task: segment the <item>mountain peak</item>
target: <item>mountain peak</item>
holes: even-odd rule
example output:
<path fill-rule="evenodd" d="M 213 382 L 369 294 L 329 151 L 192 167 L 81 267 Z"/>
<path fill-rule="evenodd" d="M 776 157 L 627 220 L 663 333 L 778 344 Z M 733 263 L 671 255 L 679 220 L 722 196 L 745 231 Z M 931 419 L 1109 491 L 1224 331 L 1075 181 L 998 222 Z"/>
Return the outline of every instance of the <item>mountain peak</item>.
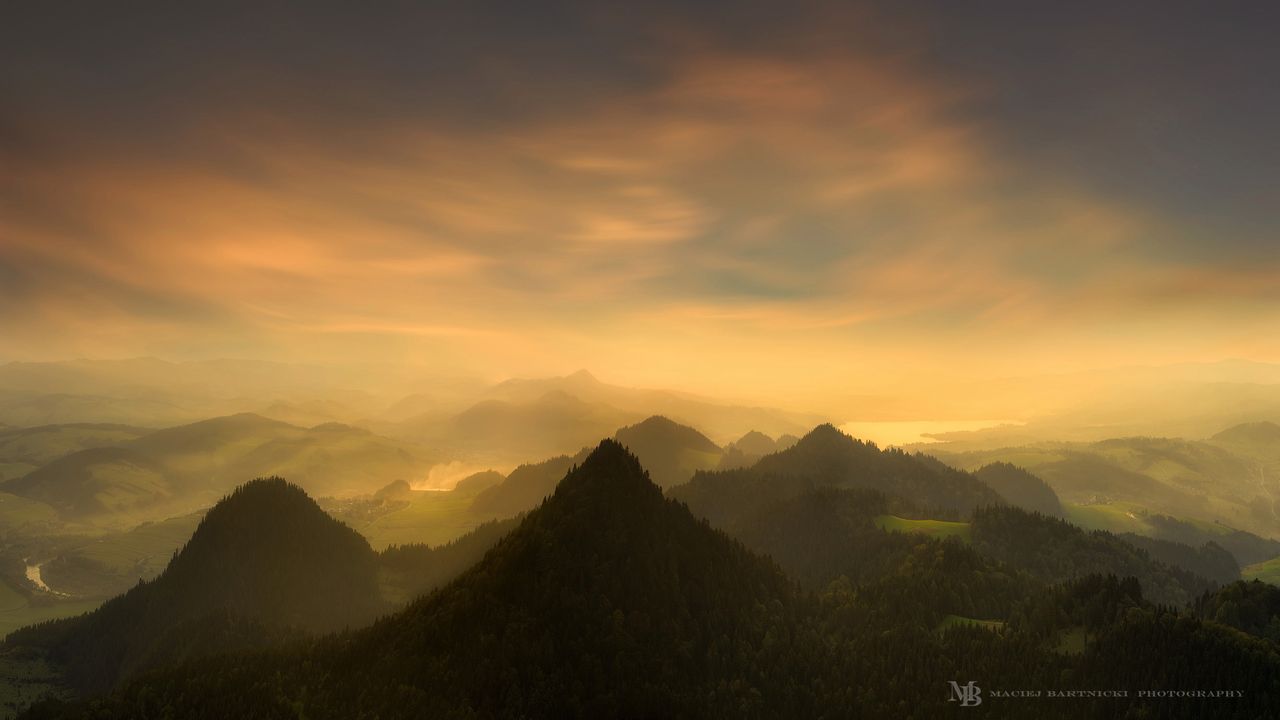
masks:
<path fill-rule="evenodd" d="M 756 430 L 751 430 L 731 444 L 742 452 L 754 455 L 764 455 L 773 452 L 777 449 L 777 444 L 773 438 L 766 434 Z"/>
<path fill-rule="evenodd" d="M 819 424 L 796 443 L 796 447 L 812 447 L 850 444 L 857 441 L 830 423 Z"/>
<path fill-rule="evenodd" d="M 150 667 L 175 662 L 174 648 L 188 648 L 183 652 L 223 651 L 253 645 L 284 629 L 325 632 L 366 623 L 384 609 L 379 591 L 377 557 L 362 536 L 325 513 L 302 489 L 277 477 L 246 482 L 209 510 L 188 542 L 156 579 L 140 584 L 88 614 L 28 630 L 26 642 L 48 649 L 55 660 L 64 665 L 71 685 L 86 690 L 104 690 L 124 678 Z M 197 628 L 216 628 L 209 635 L 191 634 Z"/>
<path fill-rule="evenodd" d="M 564 377 L 565 380 L 583 383 L 599 384 L 599 380 L 592 373 L 586 369 L 580 369 Z"/>
<path fill-rule="evenodd" d="M 586 457 L 582 464 L 570 470 L 558 486 L 552 498 L 558 502 L 587 495 L 606 495 L 610 497 L 625 498 L 629 501 L 663 500 L 662 491 L 654 484 L 636 456 L 615 439 L 605 439 Z"/>
<path fill-rule="evenodd" d="M 307 562 L 337 566 L 335 558 L 348 558 L 358 574 L 374 556 L 366 540 L 355 531 L 328 515 L 302 488 L 278 477 L 253 479 L 238 487 L 208 511 L 188 542 L 175 557 L 159 580 L 174 582 L 179 575 L 197 582 L 256 573 L 265 576 L 282 573 L 291 577 L 276 577 L 281 582 L 295 581 L 293 569 L 284 569 Z M 338 621 L 327 617 L 339 609 L 318 606 L 313 609 L 317 618 L 290 618 L 302 624 L 329 627 Z M 233 605 L 243 602 L 277 602 L 279 598 L 250 598 L 228 592 L 227 602 Z"/>
<path fill-rule="evenodd" d="M 638 423 L 618 430 L 615 437 L 627 446 L 643 455 L 645 451 L 637 446 L 657 442 L 675 443 L 686 448 L 706 452 L 720 452 L 720 448 L 708 438 L 695 428 L 683 425 L 662 415 L 653 415 Z"/>

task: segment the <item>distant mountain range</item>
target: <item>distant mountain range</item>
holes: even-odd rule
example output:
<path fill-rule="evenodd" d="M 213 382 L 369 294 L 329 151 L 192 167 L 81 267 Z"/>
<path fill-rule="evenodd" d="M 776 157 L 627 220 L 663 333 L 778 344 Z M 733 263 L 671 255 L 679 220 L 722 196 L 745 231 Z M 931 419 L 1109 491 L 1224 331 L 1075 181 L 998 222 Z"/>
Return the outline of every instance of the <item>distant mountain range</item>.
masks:
<path fill-rule="evenodd" d="M 980 450 L 954 450 L 946 443 L 930 446 L 928 451 L 954 466 L 970 469 L 1001 461 L 1015 463 L 1043 478 L 1063 501 L 1077 505 L 1117 508 L 1126 505 L 1168 515 L 1212 521 L 1280 540 L 1280 426 L 1267 422 L 1236 425 L 1201 441 L 1171 438 L 1127 437 L 1084 443 L 1045 442 Z"/>
<path fill-rule="evenodd" d="M 453 460 L 472 460 L 510 466 L 533 457 L 572 453 L 623 426 L 656 414 L 699 427 L 726 441 L 755 429 L 771 434 L 800 433 L 824 418 L 717 400 L 673 391 L 632 388 L 603 383 L 584 370 L 564 377 L 510 380 L 493 385 L 460 378 L 434 378 L 413 367 L 387 366 L 332 367 L 239 360 L 168 362 L 151 357 L 111 361 L 83 360 L 43 363 L 11 363 L 0 365 L 0 423 L 21 427 L 91 422 L 157 428 L 188 424 L 209 418 L 248 412 L 305 427 L 334 422 L 366 427 L 382 435 L 428 445 Z"/>
<path fill-rule="evenodd" d="M 252 414 L 239 414 L 151 432 L 104 426 L 56 426 L 40 432 L 46 457 L 61 450 L 103 441 L 107 445 L 72 451 L 27 473 L 4 481 L 1 490 L 49 505 L 66 518 L 93 518 L 106 522 L 182 512 L 205 507 L 249 476 L 287 475 L 317 495 L 369 492 L 395 479 L 424 477 L 434 460 L 426 448 L 374 435 L 366 430 L 338 424 L 302 428 Z M 19 431 L 0 434 L 0 449 L 6 439 Z"/>
<path fill-rule="evenodd" d="M 531 457 L 571 454 L 622 427 L 655 415 L 666 417 L 679 424 L 697 427 L 730 441 L 753 430 L 778 435 L 803 432 L 822 418 L 768 408 L 733 405 L 670 391 L 627 388 L 603 383 L 584 370 L 565 377 L 530 380 L 510 380 L 490 388 L 479 402 L 460 411 L 438 408 L 394 422 L 373 421 L 370 426 L 385 434 L 421 442 L 454 456 L 498 464 L 527 461 Z"/>

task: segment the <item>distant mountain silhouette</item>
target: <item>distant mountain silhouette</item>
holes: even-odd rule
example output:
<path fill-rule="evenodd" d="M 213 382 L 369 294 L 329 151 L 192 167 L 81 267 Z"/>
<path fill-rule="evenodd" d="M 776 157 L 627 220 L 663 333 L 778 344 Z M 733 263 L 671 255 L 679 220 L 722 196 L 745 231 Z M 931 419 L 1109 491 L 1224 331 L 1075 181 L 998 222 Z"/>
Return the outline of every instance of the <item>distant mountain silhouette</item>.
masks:
<path fill-rule="evenodd" d="M 248 413 L 244 413 L 151 432 L 110 447 L 84 450 L 62 457 L 24 476 L 3 482 L 0 489 L 46 502 L 70 518 L 118 513 L 153 511 L 159 514 L 187 512 L 211 504 L 247 477 L 285 475 L 317 496 L 370 492 L 392 480 L 424 473 L 431 464 L 423 448 L 371 434 L 368 430 L 337 423 L 328 423 L 307 429 Z"/>
<path fill-rule="evenodd" d="M 753 430 L 723 448 L 724 452 L 718 469 L 737 469 L 749 467 L 759 461 L 763 456 L 789 448 L 799 441 L 798 437 L 786 433 L 776 440 L 763 433 Z"/>
<path fill-rule="evenodd" d="M 667 487 L 688 480 L 697 469 L 716 466 L 721 455 L 721 449 L 696 429 L 676 423 L 664 417 L 654 416 L 634 425 L 618 429 L 614 437 L 639 457 L 658 486 Z M 590 451 L 588 446 L 573 456 L 562 455 L 537 463 L 526 463 L 513 470 L 506 479 L 480 492 L 471 503 L 471 510 L 482 517 L 505 518 L 534 508 L 555 490 L 557 484 L 572 465 L 582 462 Z"/>
<path fill-rule="evenodd" d="M 506 478 L 502 473 L 491 470 L 487 470 L 469 475 L 458 481 L 453 489 L 458 492 L 465 493 L 478 493 L 503 482 Z"/>
<path fill-rule="evenodd" d="M 206 514 L 190 540 L 175 556 L 163 573 L 83 616 L 55 621 L 19 631 L 8 637 L 7 645 L 45 648 L 52 660 L 63 667 L 73 687 L 101 691 L 133 673 L 207 652 L 259 645 L 296 631 L 323 632 L 364 624 L 385 608 L 379 596 L 376 555 L 358 533 L 328 516 L 303 490 L 280 479 L 254 480 L 238 488 Z"/>
<path fill-rule="evenodd" d="M 671 390 L 626 387 L 603 382 L 585 369 L 563 377 L 509 380 L 491 388 L 488 395 L 493 399 L 519 403 L 532 401 L 550 392 L 564 392 L 590 404 L 606 405 L 629 414 L 631 418 L 615 424 L 614 428 L 653 415 L 661 415 L 721 436 L 735 437 L 753 429 L 768 433 L 797 433 L 822 420 L 819 416 L 789 412 L 773 408 L 742 405 Z"/>
<path fill-rule="evenodd" d="M 1064 513 L 1059 499 L 1050 486 L 1038 477 L 1024 469 L 1008 463 L 999 462 L 986 465 L 974 472 L 975 476 L 993 489 L 1011 504 L 1021 508 L 1057 517 L 1063 517 Z"/>
<path fill-rule="evenodd" d="M 58 459 L 26 475 L 3 482 L 4 491 L 46 503 L 65 516 L 79 516 L 97 513 L 128 512 L 138 507 L 166 503 L 175 499 L 176 490 L 165 468 L 146 454 L 127 447 L 103 447 L 79 451 Z"/>
<path fill-rule="evenodd" d="M 964 516 L 977 507 L 1004 502 L 997 493 L 970 474 L 955 470 L 925 456 L 908 454 L 896 449 L 882 450 L 872 444 L 855 440 L 827 423 L 815 428 L 787 450 L 766 456 L 748 469 L 696 473 L 689 483 L 672 489 L 671 494 L 720 527 L 727 527 L 769 503 L 794 497 L 814 488 L 825 487 L 871 489 L 902 498 L 934 517 Z"/>
<path fill-rule="evenodd" d="M 561 455 L 538 463 L 525 464 L 516 468 L 501 482 L 483 490 L 475 496 L 470 506 L 471 511 L 481 517 L 496 518 L 507 518 L 532 509 L 553 493 L 558 482 L 571 467 L 585 458 L 589 451 L 585 449 L 573 457 Z"/>
<path fill-rule="evenodd" d="M 119 444 L 152 432 L 152 429 L 116 424 L 70 423 L 66 424 L 18 428 L 0 427 L 0 463 L 12 465 L 25 464 L 32 470 L 76 451 Z"/>
<path fill-rule="evenodd" d="M 747 454 L 751 454 L 763 456 L 779 449 L 776 442 L 766 434 L 753 430 L 744 435 L 731 445 L 736 448 Z"/>
<path fill-rule="evenodd" d="M 721 448 L 697 430 L 661 416 L 653 416 L 635 425 L 619 429 L 614 437 L 638 457 L 656 484 L 664 488 L 688 481 L 696 470 L 713 468 L 719 463 L 722 453 Z"/>
<path fill-rule="evenodd" d="M 405 421 L 398 426 L 398 436 L 411 437 L 455 455 L 496 461 L 546 457 L 574 451 L 591 444 L 620 426 L 637 419 L 637 415 L 600 402 L 584 400 L 564 389 L 551 389 L 534 398 L 502 399 L 486 399 L 452 416 L 431 414 Z"/>
<path fill-rule="evenodd" d="M 1267 477 L 1280 477 L 1280 446 L 1265 441 L 1269 431 L 1265 423 L 1231 429 L 1207 441 L 1149 437 L 1122 437 L 1087 443 L 1049 443 L 956 453 L 941 448 L 939 456 L 957 467 L 976 468 L 995 462 L 1014 462 L 1048 483 L 1063 503 L 1082 505 L 1122 505 L 1185 519 L 1214 522 L 1280 540 L 1280 491 Z M 1246 441 L 1252 436 L 1265 440 L 1261 443 Z"/>
<path fill-rule="evenodd" d="M 1214 435 L 1209 439 L 1221 443 L 1244 444 L 1263 444 L 1280 445 L 1280 424 L 1268 421 L 1245 423 L 1233 426 Z"/>

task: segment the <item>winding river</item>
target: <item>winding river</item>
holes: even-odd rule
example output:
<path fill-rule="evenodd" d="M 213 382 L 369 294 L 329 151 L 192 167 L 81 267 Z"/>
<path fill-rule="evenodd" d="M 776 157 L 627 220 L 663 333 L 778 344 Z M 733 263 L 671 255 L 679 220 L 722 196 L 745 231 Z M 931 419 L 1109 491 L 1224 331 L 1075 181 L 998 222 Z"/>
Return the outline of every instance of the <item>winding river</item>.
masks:
<path fill-rule="evenodd" d="M 40 564 L 29 564 L 29 559 L 26 564 L 25 573 L 26 577 L 34 583 L 37 587 L 46 592 L 56 595 L 65 596 L 66 594 L 52 589 L 43 581 Z"/>

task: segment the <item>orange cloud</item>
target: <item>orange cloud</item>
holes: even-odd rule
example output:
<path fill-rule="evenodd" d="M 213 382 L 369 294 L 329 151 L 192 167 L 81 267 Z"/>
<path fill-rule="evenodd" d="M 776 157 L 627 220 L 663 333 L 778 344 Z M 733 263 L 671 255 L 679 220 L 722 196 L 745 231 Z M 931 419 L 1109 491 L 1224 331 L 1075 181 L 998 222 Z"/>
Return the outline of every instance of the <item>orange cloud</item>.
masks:
<path fill-rule="evenodd" d="M 967 91 L 922 81 L 905 61 L 845 54 L 782 58 L 700 49 L 668 59 L 668 82 L 630 96 L 610 98 L 576 116 L 533 120 L 516 130 L 447 127 L 400 119 L 355 131 L 230 107 L 198 129 L 205 141 L 223 150 L 178 162 L 118 156 L 108 148 L 23 171 L 23 196 L 50 210 L 7 212 L 0 230 L 0 260 L 19 274 L 0 316 L 4 355 L 181 353 L 424 357 L 494 373 L 550 371 L 593 365 L 635 381 L 723 390 L 751 387 L 770 400 L 823 395 L 823 389 L 932 373 L 1001 373 L 1022 363 L 1105 363 L 1169 350 L 1175 331 L 1150 331 L 1152 320 L 1191 333 L 1218 322 L 1240 336 L 1274 314 L 1275 269 L 1196 268 L 1162 264 L 1150 251 L 1161 220 L 1002 162 L 984 140 L 983 129 L 957 120 L 954 105 Z M 1237 301 L 1225 321 L 1201 302 L 1226 297 Z M 1215 352 L 1239 346 L 1225 334 Z"/>

